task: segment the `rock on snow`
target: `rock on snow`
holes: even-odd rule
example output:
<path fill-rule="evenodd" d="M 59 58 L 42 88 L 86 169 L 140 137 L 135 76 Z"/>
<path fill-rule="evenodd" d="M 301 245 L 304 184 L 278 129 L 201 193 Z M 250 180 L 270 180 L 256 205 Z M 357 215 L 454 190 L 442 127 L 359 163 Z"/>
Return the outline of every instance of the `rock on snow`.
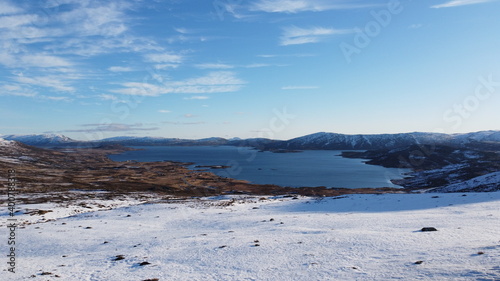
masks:
<path fill-rule="evenodd" d="M 500 280 L 500 192 L 489 193 L 449 194 L 410 194 L 352 195 L 335 198 L 315 198 L 301 197 L 297 200 L 280 197 L 219 197 L 138 205 L 81 214 L 42 223 L 35 223 L 18 230 L 18 265 L 16 275 L 3 271 L 1 280 L 93 280 L 240 280 L 487 280 Z M 421 232 L 422 227 L 435 226 L 439 232 Z M 6 228 L 2 226 L 0 236 L 7 237 Z"/>

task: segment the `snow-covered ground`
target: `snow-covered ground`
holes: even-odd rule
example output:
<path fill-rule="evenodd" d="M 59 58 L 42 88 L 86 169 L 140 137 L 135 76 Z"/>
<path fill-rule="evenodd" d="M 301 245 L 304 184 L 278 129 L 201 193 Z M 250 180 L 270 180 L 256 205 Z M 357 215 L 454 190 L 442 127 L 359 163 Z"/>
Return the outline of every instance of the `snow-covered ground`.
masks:
<path fill-rule="evenodd" d="M 337 198 L 318 199 L 305 197 L 292 198 L 274 197 L 230 197 L 197 199 L 138 205 L 84 213 L 41 223 L 28 224 L 16 231 L 17 273 L 1 272 L 0 280 L 149 280 L 284 280 L 500 280 L 500 192 L 487 193 L 351 195 Z M 53 208 L 54 218 L 63 216 L 62 206 L 44 204 L 43 209 Z M 4 225 L 0 229 L 0 237 L 7 237 L 7 229 Z M 421 232 L 422 227 L 434 227 L 439 231 Z M 7 252 L 6 243 L 2 243 L 2 252 Z M 20 220 L 31 214 L 18 214 Z M 2 222 L 6 220 L 6 214 L 2 213 Z M 142 261 L 151 263 L 141 266 Z M 34 206 L 19 206 L 24 209 Z"/>
<path fill-rule="evenodd" d="M 445 192 L 457 192 L 470 190 L 485 191 L 489 191 L 498 190 L 500 183 L 500 172 L 490 173 L 485 175 L 479 176 L 464 182 L 460 182 L 443 187 L 432 190 L 430 191 Z"/>

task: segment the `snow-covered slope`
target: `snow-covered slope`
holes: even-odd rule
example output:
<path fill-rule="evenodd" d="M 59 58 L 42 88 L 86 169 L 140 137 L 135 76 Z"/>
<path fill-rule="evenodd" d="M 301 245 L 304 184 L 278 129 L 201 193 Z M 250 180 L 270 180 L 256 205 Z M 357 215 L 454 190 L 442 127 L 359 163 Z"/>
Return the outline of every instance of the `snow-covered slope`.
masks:
<path fill-rule="evenodd" d="M 9 146 L 13 145 L 14 141 L 9 141 L 2 138 L 0 138 L 0 146 Z"/>
<path fill-rule="evenodd" d="M 250 146 L 267 149 L 341 149 L 345 150 L 356 149 L 362 150 L 385 149 L 389 149 L 418 144 L 464 145 L 476 142 L 500 142 L 500 131 L 484 131 L 465 134 L 456 134 L 452 135 L 436 133 L 424 133 L 420 132 L 396 134 L 383 134 L 351 135 L 321 132 L 292 139 L 286 141 L 282 141 L 259 138 L 249 139 L 227 139 L 215 137 L 195 140 L 189 139 L 168 138 L 160 137 L 140 137 L 124 136 L 108 138 L 97 141 L 85 142 L 87 141 L 76 141 L 63 135 L 57 134 L 27 135 L 7 135 L 2 137 L 7 140 L 15 140 L 30 145 L 38 146 L 77 145 L 99 145 L 105 143 L 109 143 L 133 146 L 134 145 L 181 145 L 185 146 L 216 145 Z"/>
<path fill-rule="evenodd" d="M 368 280 L 372 281 L 401 280 L 500 280 L 500 244 L 498 235 L 500 231 L 500 192 L 491 193 L 451 194 L 414 194 L 354 195 L 338 198 L 317 199 L 301 197 L 297 201 L 290 198 L 246 198 L 232 197 L 143 205 L 77 215 L 63 219 L 30 225 L 18 230 L 17 251 L 19 262 L 16 274 L 1 272 L 2 280 L 156 280 L 283 280 Z M 436 232 L 421 232 L 422 227 L 436 227 Z M 7 238 L 7 227 L 1 226 L 0 235 Z M 54 204 L 45 208 L 57 211 L 59 207 Z"/>
<path fill-rule="evenodd" d="M 329 133 L 321 132 L 289 140 L 280 145 L 290 149 L 378 149 L 400 147 L 424 143 L 441 143 L 448 142 L 451 138 L 451 136 L 445 134 L 429 133 L 416 133 L 394 134 L 359 135 L 349 135 L 333 133 Z"/>
<path fill-rule="evenodd" d="M 443 187 L 432 190 L 430 192 L 463 192 L 472 191 L 477 192 L 481 191 L 482 192 L 495 191 L 500 189 L 500 171 L 492 173 L 477 177 L 464 182 L 457 183 Z"/>
<path fill-rule="evenodd" d="M 76 141 L 63 135 L 59 134 L 35 134 L 33 135 L 5 135 L 1 137 L 7 140 L 13 140 L 21 142 L 28 145 L 40 146 L 57 145 L 71 143 Z"/>
<path fill-rule="evenodd" d="M 485 141 L 500 142 L 500 131 L 486 131 L 473 133 L 452 135 L 437 133 L 427 133 L 421 132 L 394 134 L 382 134 L 350 135 L 324 132 L 312 134 L 272 144 L 269 148 L 294 149 L 357 149 L 362 150 L 385 149 L 389 149 L 408 146 L 418 144 L 430 144 L 451 145 L 449 144 L 461 145 L 468 144 L 472 142 Z"/>
<path fill-rule="evenodd" d="M 458 134 L 452 135 L 455 142 L 462 143 L 469 143 L 474 141 L 485 142 L 483 141 L 494 142 L 500 142 L 500 131 L 482 131 L 478 132 L 463 134 Z"/>

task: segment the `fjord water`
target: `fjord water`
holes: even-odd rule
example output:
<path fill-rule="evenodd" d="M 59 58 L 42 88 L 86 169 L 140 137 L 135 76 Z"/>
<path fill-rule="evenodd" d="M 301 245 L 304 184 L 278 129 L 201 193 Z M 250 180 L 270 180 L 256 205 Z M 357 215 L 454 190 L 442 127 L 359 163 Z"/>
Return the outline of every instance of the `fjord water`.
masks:
<path fill-rule="evenodd" d="M 409 169 L 397 169 L 365 164 L 362 159 L 350 159 L 339 156 L 342 151 L 322 150 L 312 150 L 295 153 L 282 153 L 260 152 L 252 148 L 227 146 L 196 146 L 192 147 L 170 146 L 135 146 L 142 150 L 129 151 L 115 155 L 110 155 L 109 158 L 115 161 L 135 160 L 140 162 L 165 161 L 191 162 L 195 164 L 188 167 L 193 168 L 197 165 L 223 165 L 232 167 L 224 169 L 210 169 L 209 171 L 221 176 L 244 180 L 257 184 L 274 184 L 282 186 L 299 187 L 306 186 L 311 187 L 318 186 L 351 188 L 378 187 L 400 187 L 391 183 L 390 180 L 401 178 L 403 173 L 408 173 Z"/>

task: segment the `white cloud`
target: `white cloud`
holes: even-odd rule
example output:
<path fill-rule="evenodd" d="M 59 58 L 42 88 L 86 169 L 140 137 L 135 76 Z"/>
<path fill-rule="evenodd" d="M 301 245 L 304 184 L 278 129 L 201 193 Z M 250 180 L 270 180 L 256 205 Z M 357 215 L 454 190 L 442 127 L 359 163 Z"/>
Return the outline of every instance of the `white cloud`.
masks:
<path fill-rule="evenodd" d="M 62 81 L 56 77 L 47 76 L 43 77 L 31 77 L 19 76 L 15 78 L 16 82 L 27 84 L 45 87 L 50 88 L 52 88 L 58 91 L 68 92 L 72 92 L 76 90 L 72 87 L 68 86 Z"/>
<path fill-rule="evenodd" d="M 22 9 L 14 5 L 8 1 L 3 1 L 1 2 L 0 3 L 0 15 L 4 15 L 20 13 L 22 12 Z"/>
<path fill-rule="evenodd" d="M 42 54 L 37 54 L 33 55 L 26 55 L 22 56 L 20 60 L 21 62 L 24 66 L 45 67 L 67 67 L 73 65 L 65 59 L 60 57 Z"/>
<path fill-rule="evenodd" d="M 38 16 L 34 15 L 14 15 L 10 16 L 6 16 L 0 17 L 0 28 L 4 28 L 13 29 L 16 27 L 32 23 L 37 21 L 38 20 Z"/>
<path fill-rule="evenodd" d="M 208 63 L 204 64 L 199 64 L 195 65 L 197 68 L 202 69 L 230 69 L 234 68 L 234 66 L 226 64 L 218 63 Z"/>
<path fill-rule="evenodd" d="M 106 94 L 105 94 L 98 95 L 99 98 L 103 100 L 110 100 L 115 101 L 113 100 L 118 100 L 118 97 L 114 96 L 115 95 Z"/>
<path fill-rule="evenodd" d="M 186 28 L 174 28 L 175 31 L 182 34 L 188 34 L 194 32 Z"/>
<path fill-rule="evenodd" d="M 495 1 L 493 0 L 453 0 L 442 4 L 436 5 L 431 6 L 431 8 L 442 8 L 455 7 L 459 6 L 476 4 L 490 2 Z"/>
<path fill-rule="evenodd" d="M 145 59 L 150 62 L 157 63 L 180 63 L 184 60 L 183 56 L 175 54 L 167 53 L 160 53 L 158 54 L 149 54 L 145 55 Z"/>
<path fill-rule="evenodd" d="M 358 4 L 352 3 L 353 1 L 347 2 L 349 1 L 315 0 L 259 0 L 250 7 L 250 10 L 257 11 L 261 11 L 271 13 L 296 13 L 310 11 L 315 12 L 319 12 L 328 10 L 341 9 L 347 9 L 364 8 L 373 6 L 374 5 Z"/>
<path fill-rule="evenodd" d="M 158 110 L 159 113 L 171 113 L 171 111 L 169 110 Z"/>
<path fill-rule="evenodd" d="M 170 92 L 169 89 L 163 88 L 156 85 L 151 84 L 147 83 L 131 82 L 121 84 L 126 88 L 116 90 L 112 90 L 112 92 L 128 95 L 149 96 L 158 96 L 162 94 L 166 94 Z"/>
<path fill-rule="evenodd" d="M 203 94 L 229 92 L 234 92 L 240 90 L 245 83 L 244 81 L 236 77 L 233 72 L 223 71 L 219 71 L 215 72 L 211 72 L 204 76 L 178 81 L 165 81 L 161 84 L 155 85 L 148 83 L 129 82 L 122 84 L 125 88 L 114 90 L 111 92 L 128 95 L 151 96 L 158 96 L 164 94 L 178 93 L 193 94 Z"/>
<path fill-rule="evenodd" d="M 257 63 L 252 63 L 254 64 L 250 64 L 243 66 L 246 68 L 256 68 L 267 67 L 272 66 L 271 64 Z"/>
<path fill-rule="evenodd" d="M 35 91 L 31 89 L 26 88 L 19 85 L 9 84 L 5 84 L 7 85 L 2 85 L 0 93 L 0 95 L 20 96 L 25 97 L 34 97 L 38 95 L 39 94 Z"/>
<path fill-rule="evenodd" d="M 176 68 L 180 66 L 177 64 L 157 64 L 153 66 L 155 67 L 154 68 L 158 70 L 161 70 L 171 68 L 175 69 Z"/>
<path fill-rule="evenodd" d="M 268 12 L 271 13 L 295 13 L 305 11 L 323 11 L 329 9 L 327 4 L 317 1 L 307 0 L 260 0 L 252 5 L 251 10 Z"/>
<path fill-rule="evenodd" d="M 210 98 L 207 96 L 194 96 L 185 98 L 183 99 L 187 100 L 205 100 Z"/>
<path fill-rule="evenodd" d="M 67 97 L 55 96 L 40 96 L 40 98 L 53 101 L 62 101 L 69 102 L 73 100 Z"/>
<path fill-rule="evenodd" d="M 210 72 L 208 75 L 196 78 L 189 79 L 182 82 L 178 82 L 177 84 L 182 86 L 185 85 L 202 85 L 200 86 L 206 85 L 210 86 L 217 85 L 240 85 L 246 83 L 235 76 L 235 72 L 225 71 L 217 71 L 215 72 Z"/>
<path fill-rule="evenodd" d="M 144 127 L 144 125 L 140 123 L 132 124 L 113 123 L 109 124 L 85 124 L 81 126 L 86 127 L 93 127 L 88 129 L 84 129 L 68 130 L 60 131 L 60 133 L 71 132 L 88 132 L 86 133 L 95 132 L 120 132 L 143 131 L 148 131 L 157 130 L 160 128 L 154 127 Z"/>
<path fill-rule="evenodd" d="M 118 36 L 127 30 L 125 23 L 125 17 L 123 11 L 129 6 L 123 3 L 126 2 L 100 2 L 101 6 L 96 6 L 94 2 L 92 4 L 81 1 L 78 8 L 58 14 L 58 19 L 63 23 L 68 25 L 77 33 L 84 36 L 92 36 L 96 35 L 107 36 Z"/>
<path fill-rule="evenodd" d="M 130 67 L 113 66 L 111 67 L 109 67 L 108 70 L 112 72 L 129 72 L 134 70 Z"/>
<path fill-rule="evenodd" d="M 320 27 L 306 28 L 302 28 L 294 26 L 291 26 L 284 29 L 283 35 L 281 36 L 281 40 L 280 45 L 286 46 L 289 45 L 293 45 L 311 43 L 316 43 L 322 41 L 330 35 L 344 34 L 353 32 L 350 30 L 341 30 L 337 29 Z"/>

